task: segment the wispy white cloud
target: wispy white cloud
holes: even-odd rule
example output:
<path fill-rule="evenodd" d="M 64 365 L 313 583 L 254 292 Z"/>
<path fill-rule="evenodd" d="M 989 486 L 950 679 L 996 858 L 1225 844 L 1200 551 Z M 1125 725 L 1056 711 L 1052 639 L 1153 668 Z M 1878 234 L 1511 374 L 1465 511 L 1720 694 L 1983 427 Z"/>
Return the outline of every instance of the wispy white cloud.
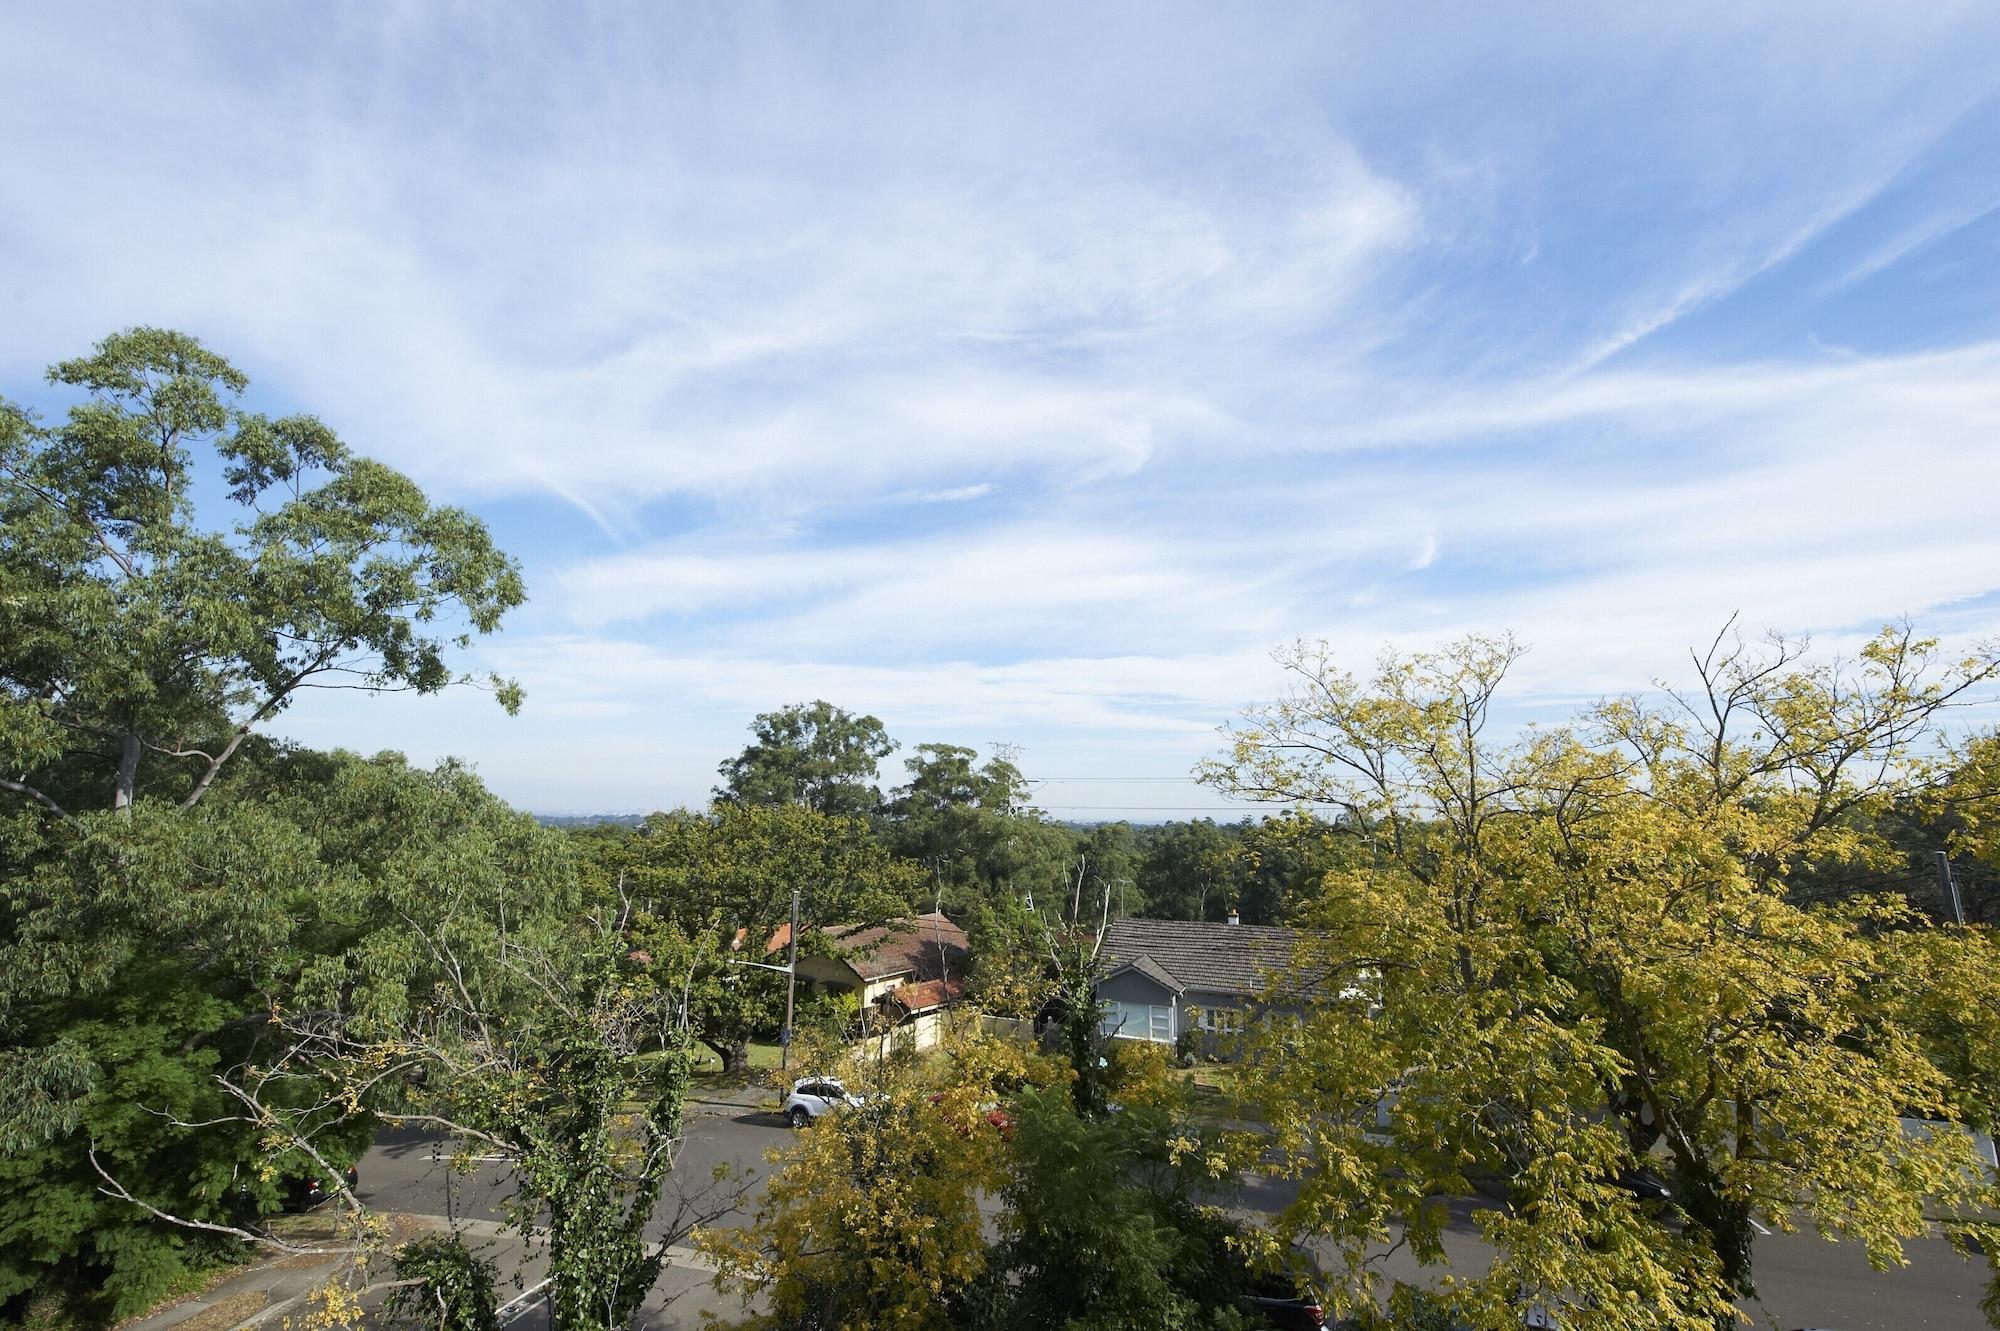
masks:
<path fill-rule="evenodd" d="M 993 493 L 996 487 L 990 481 L 981 483 L 928 492 L 917 496 L 919 502 L 932 503 L 957 503 L 981 498 Z"/>
<path fill-rule="evenodd" d="M 423 6 L 347 11 L 8 11 L 0 115 L 18 188 L 0 197 L 0 389 L 32 397 L 39 366 L 131 321 L 186 325 L 247 365 L 264 394 L 323 413 L 353 443 L 509 525 L 536 598 L 488 663 L 524 676 L 531 715 L 497 730 L 458 702 L 317 701 L 287 721 L 306 737 L 470 753 L 509 795 L 550 808 L 697 799 L 750 712 L 813 695 L 880 712 L 910 738 L 1023 739 L 1043 760 L 1182 773 L 1234 706 L 1277 688 L 1266 651 L 1294 634 L 1330 635 L 1354 652 L 1507 626 L 1535 644 L 1522 686 L 1546 705 L 1643 682 L 1727 615 L 1839 637 L 1904 611 L 1971 633 L 2000 566 L 1981 506 L 2000 480 L 1998 281 L 1970 274 L 1952 307 L 1922 304 L 1900 261 L 1979 221 L 1990 197 L 1927 185 L 1978 127 L 2000 15 L 1972 8 L 1868 11 L 1828 25 L 1813 7 L 1716 4 L 1592 14 L 1315 7 L 1245 17 L 1208 10 L 823 11 L 744 7 L 701 21 L 679 11 L 449 14 Z M 1814 302 L 1840 293 L 1844 325 Z"/>
<path fill-rule="evenodd" d="M 1858 284 L 1949 236 L 1993 215 L 2000 207 L 2000 199 L 1942 209 L 1903 229 L 1878 248 L 1847 268 L 1820 288 L 1823 293 L 1832 294 Z"/>

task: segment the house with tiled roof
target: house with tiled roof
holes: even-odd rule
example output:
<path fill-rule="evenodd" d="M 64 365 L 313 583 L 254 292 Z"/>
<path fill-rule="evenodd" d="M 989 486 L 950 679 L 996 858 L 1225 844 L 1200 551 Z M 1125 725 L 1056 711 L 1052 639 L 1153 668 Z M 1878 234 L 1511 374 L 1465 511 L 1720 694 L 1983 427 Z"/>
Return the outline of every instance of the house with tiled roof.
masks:
<path fill-rule="evenodd" d="M 903 1041 L 920 1048 L 934 1043 L 940 1023 L 937 1016 L 964 997 L 970 952 L 966 932 L 942 913 L 933 912 L 871 925 L 845 924 L 824 926 L 816 932 L 821 946 L 807 947 L 803 931 L 796 970 L 802 992 L 813 994 L 847 992 L 855 994 L 862 1013 L 871 1017 L 878 1029 L 907 1028 Z M 767 945 L 767 952 L 780 952 L 790 944 L 789 926 L 781 926 Z"/>
<path fill-rule="evenodd" d="M 1287 927 L 1242 925 L 1233 911 L 1227 923 L 1125 918 L 1108 923 L 1098 952 L 1102 969 L 1097 991 L 1104 1031 L 1108 1036 L 1174 1045 L 1191 1034 L 1213 1049 L 1241 1030 L 1251 1015 L 1272 1008 L 1271 998 L 1293 972 L 1293 959 L 1300 935 Z"/>

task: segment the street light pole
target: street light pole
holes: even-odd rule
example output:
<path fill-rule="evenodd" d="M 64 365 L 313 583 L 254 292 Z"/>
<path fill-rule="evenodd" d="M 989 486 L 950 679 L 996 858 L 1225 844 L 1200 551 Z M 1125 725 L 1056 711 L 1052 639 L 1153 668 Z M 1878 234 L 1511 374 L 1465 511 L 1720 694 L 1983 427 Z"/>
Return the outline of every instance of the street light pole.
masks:
<path fill-rule="evenodd" d="M 795 1010 L 796 970 L 800 903 L 800 889 L 796 886 L 792 890 L 791 919 L 788 943 L 786 1013 L 780 1041 L 780 1066 L 781 1074 L 788 1070 L 789 1056 Z"/>
<path fill-rule="evenodd" d="M 1946 851 L 1940 850 L 1935 853 L 1942 886 L 1957 923 L 1962 926 L 1966 923 L 1961 896 L 1952 872 L 1949 858 Z"/>

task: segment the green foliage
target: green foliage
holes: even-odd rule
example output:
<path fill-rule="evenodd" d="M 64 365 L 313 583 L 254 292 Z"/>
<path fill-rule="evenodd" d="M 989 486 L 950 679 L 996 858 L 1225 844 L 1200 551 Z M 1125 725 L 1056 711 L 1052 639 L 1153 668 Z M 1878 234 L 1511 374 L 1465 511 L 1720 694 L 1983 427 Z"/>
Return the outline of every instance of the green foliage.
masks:
<path fill-rule="evenodd" d="M 783 1020 L 783 977 L 737 962 L 782 963 L 782 955 L 766 955 L 765 944 L 790 919 L 792 892 L 800 888 L 801 947 L 817 947 L 816 929 L 830 923 L 872 923 L 909 912 L 916 883 L 916 868 L 893 858 L 862 818 L 830 816 L 801 805 L 717 804 L 708 815 L 655 814 L 633 832 L 583 841 L 599 890 L 624 893 L 640 916 L 636 935 L 648 948 L 692 958 L 691 1009 L 700 1038 L 722 1057 L 729 1072 L 739 1071 L 749 1039 L 774 1034 Z"/>
<path fill-rule="evenodd" d="M 806 1331 L 939 1331 L 963 1324 L 956 1310 L 987 1262 L 978 1196 L 996 1184 L 1000 1140 L 969 1095 L 952 1093 L 935 1102 L 918 1088 L 901 1081 L 877 1093 L 861 1108 L 830 1115 L 812 1126 L 772 1180 L 750 1228 L 705 1230 L 698 1241 L 717 1262 L 721 1281 L 763 1301 L 766 1311 L 745 1325 Z"/>
<path fill-rule="evenodd" d="M 1333 828 L 1307 813 L 1284 809 L 1265 819 L 1220 826 L 1208 819 L 1166 824 L 1149 832 L 1141 841 L 1135 876 L 1144 914 L 1154 918 L 1220 921 L 1234 907 L 1246 924 L 1287 923 L 1300 906 L 1315 897 L 1322 876 L 1333 869 L 1366 862 L 1351 840 L 1337 837 Z"/>
<path fill-rule="evenodd" d="M 1236 899 L 1231 880 L 1234 840 L 1210 818 L 1167 824 L 1148 838 L 1136 873 L 1136 884 L 1143 901 L 1143 913 L 1156 919 L 1221 920 Z"/>
<path fill-rule="evenodd" d="M 830 816 L 868 815 L 880 809 L 883 797 L 874 783 L 878 762 L 895 748 L 877 717 L 853 715 L 821 699 L 758 715 L 753 724 L 753 742 L 718 769 L 725 782 L 714 792 L 718 801 L 763 806 L 800 805 Z"/>
<path fill-rule="evenodd" d="M 1054 991 L 1053 965 L 1040 922 L 1020 898 L 1004 894 L 989 901 L 974 901 L 960 919 L 967 932 L 971 954 L 969 992 L 973 1003 L 983 1012 L 998 1016 L 1028 1019 L 1038 1015 Z"/>
<path fill-rule="evenodd" d="M 310 1003 L 280 1022 L 287 1053 L 283 1075 L 244 1068 L 232 1077 L 260 1108 L 262 1119 L 291 1139 L 311 1137 L 311 1106 L 332 1105 L 393 1123 L 421 1124 L 454 1136 L 465 1153 L 497 1153 L 511 1160 L 516 1193 L 509 1220 L 526 1238 L 542 1240 L 547 1252 L 553 1325 L 560 1331 L 600 1331 L 624 1325 L 657 1281 L 665 1250 L 646 1235 L 677 1153 L 693 1054 L 684 1012 L 685 972 L 662 979 L 653 970 L 685 964 L 684 956 L 657 960 L 626 935 L 621 907 L 574 896 L 575 866 L 563 837 L 516 815 L 510 826 L 541 859 L 466 861 L 480 843 L 462 831 L 424 914 L 407 913 L 353 943 L 301 996 Z"/>
<path fill-rule="evenodd" d="M 206 1122 L 233 1112 L 210 1076 L 252 1047 L 258 1028 L 239 1019 L 261 1006 L 254 978 L 282 955 L 289 927 L 286 911 L 310 877 L 310 847 L 296 829 L 240 807 L 223 805 L 179 813 L 145 801 L 129 819 L 93 812 L 66 824 L 54 844 L 0 883 L 0 1015 L 10 1046 L 0 1058 L 0 1260 L 0 1300 L 50 1281 L 79 1284 L 92 1314 L 109 1320 L 144 1308 L 183 1266 L 213 1248 L 104 1195 L 88 1150 L 131 1188 L 190 1218 L 226 1224 L 277 1209 L 278 1189 L 255 1135 L 227 1123 L 185 1134 L 169 1148 L 169 1120 Z"/>
<path fill-rule="evenodd" d="M 92 1317 L 138 1310 L 213 1244 L 106 1195 L 90 1156 L 147 1201 L 187 1220 L 238 1226 L 276 1208 L 286 1175 L 320 1163 L 264 1141 L 214 1079 L 261 1056 L 274 1000 L 370 924 L 367 875 L 383 871 L 340 850 L 338 812 L 255 732 L 307 688 L 342 685 L 430 692 L 454 681 L 449 655 L 523 599 L 518 571 L 471 516 L 432 504 L 403 476 L 351 453 L 312 417 L 269 418 L 239 407 L 245 377 L 187 335 L 142 327 L 114 335 L 48 376 L 79 397 L 54 426 L 0 401 L 0 779 L 0 1245 L 0 1301 L 52 1283 L 77 1288 Z M 197 482 L 218 467 L 238 513 L 233 523 L 195 512 Z M 335 1153 L 357 1149 L 359 1127 L 332 1113 L 312 1128 Z M 490 680 L 510 707 L 518 691 Z"/>
<path fill-rule="evenodd" d="M 524 599 L 517 567 L 468 513 L 432 505 L 406 477 L 351 452 L 313 417 L 269 418 L 237 407 L 245 377 L 185 334 L 139 327 L 104 339 L 91 355 L 53 367 L 50 380 L 86 394 L 53 428 L 0 401 L 0 734 L 1 787 L 46 813 L 131 805 L 142 789 L 190 806 L 200 800 L 252 732 L 308 688 L 341 685 L 431 693 L 455 681 L 448 655 Z M 244 517 L 226 529 L 196 521 L 195 449 L 212 453 Z M 489 681 L 510 709 L 519 703 L 516 685 Z"/>
<path fill-rule="evenodd" d="M 723 1283 L 763 1302 L 764 1311 L 742 1325 L 756 1327 L 1023 1330 L 1046 1327 L 1239 1328 L 1248 1257 L 1230 1245 L 1236 1232 L 1220 1215 L 1191 1200 L 1196 1181 L 1211 1183 L 1231 1159 L 1178 1125 L 1177 1108 L 1150 1067 L 1128 1066 L 1113 1085 L 1133 1102 L 1119 1115 L 1085 1119 L 1074 1114 L 1059 1062 L 1016 1040 L 958 1039 L 920 1067 L 870 1062 L 849 1083 L 866 1088 L 866 1104 L 817 1121 L 786 1158 L 750 1228 L 704 1231 L 698 1241 L 718 1261 Z M 1005 1204 L 998 1243 L 988 1242 L 977 1204 L 980 1193 L 997 1193 Z M 1004 1130 L 988 1116 L 996 1101 L 1007 1108 Z"/>
<path fill-rule="evenodd" d="M 1001 1234 L 981 1300 L 982 1324 L 998 1329 L 1135 1327 L 1226 1328 L 1249 1325 L 1239 1304 L 1244 1259 L 1227 1248 L 1228 1226 L 1216 1214 L 1189 1201 L 1189 1167 L 1200 1169 L 1208 1156 L 1163 1110 L 1137 1107 L 1107 1118 L 1080 1117 L 1060 1091 L 1024 1091 L 1014 1105 L 1015 1136 L 1007 1154 Z"/>
<path fill-rule="evenodd" d="M 578 893 L 561 838 L 499 804 L 461 767 L 413 772 L 397 757 L 254 753 L 211 798 L 188 810 L 143 797 L 125 817 L 102 811 L 34 824 L 37 836 L 0 843 L 18 867 L 0 881 L 0 1009 L 15 1045 L 0 1056 L 0 1238 L 0 1298 L 38 1287 L 81 1286 L 93 1316 L 108 1319 L 142 1309 L 223 1239 L 197 1236 L 105 1194 L 89 1152 L 132 1194 L 183 1219 L 253 1228 L 281 1205 L 288 1176 L 324 1171 L 292 1134 L 337 1166 L 355 1158 L 373 1129 L 365 1107 L 322 1103 L 319 1084 L 266 1082 L 259 1091 L 286 1119 L 275 1138 L 215 1078 L 244 1086 L 250 1070 L 275 1064 L 290 1038 L 273 1015 L 324 1011 L 336 1002 L 379 1031 L 402 1030 L 424 1006 L 432 978 L 416 968 L 408 921 L 441 925 L 469 897 L 521 911 L 573 912 Z"/>
<path fill-rule="evenodd" d="M 972 903 L 993 898 L 999 886 L 1026 877 L 1021 886 L 1032 888 L 1056 875 L 1034 873 L 1038 858 L 1068 859 L 1065 845 L 1051 858 L 1028 830 L 1036 821 L 1026 810 L 1027 788 L 1017 768 L 998 756 L 977 767 L 975 750 L 954 745 L 923 744 L 904 762 L 910 778 L 889 803 L 887 836 L 896 853 L 922 866 L 930 892 L 949 911 L 966 911 Z"/>
<path fill-rule="evenodd" d="M 395 1278 L 422 1282 L 396 1289 L 378 1315 L 383 1325 L 415 1331 L 498 1331 L 495 1265 L 471 1251 L 457 1234 L 429 1236 L 407 1244 L 394 1255 Z"/>

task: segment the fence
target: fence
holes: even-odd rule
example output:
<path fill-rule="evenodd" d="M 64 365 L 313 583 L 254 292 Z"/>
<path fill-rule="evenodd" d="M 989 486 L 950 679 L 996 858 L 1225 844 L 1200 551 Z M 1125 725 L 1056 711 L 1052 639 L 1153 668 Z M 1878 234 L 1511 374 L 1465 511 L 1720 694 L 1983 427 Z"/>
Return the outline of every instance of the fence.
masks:
<path fill-rule="evenodd" d="M 1035 1038 L 1034 1024 L 1028 1019 L 986 1015 L 980 1015 L 979 1028 L 982 1034 L 1003 1038 L 1017 1039 L 1026 1042 L 1032 1042 Z"/>

